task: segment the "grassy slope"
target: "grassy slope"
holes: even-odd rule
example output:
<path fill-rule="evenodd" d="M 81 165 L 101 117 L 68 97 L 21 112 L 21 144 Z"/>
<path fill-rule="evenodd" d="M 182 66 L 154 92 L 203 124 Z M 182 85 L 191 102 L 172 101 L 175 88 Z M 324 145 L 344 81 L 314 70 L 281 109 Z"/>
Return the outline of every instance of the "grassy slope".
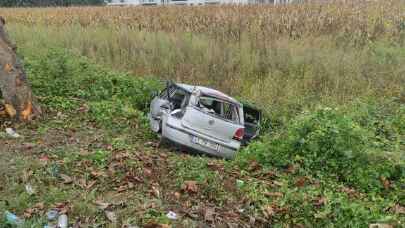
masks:
<path fill-rule="evenodd" d="M 135 30 L 125 27 L 112 28 L 101 25 L 82 27 L 76 24 L 66 25 L 61 27 L 38 25 L 34 27 L 20 24 L 9 24 L 9 30 L 18 43 L 23 43 L 27 45 L 56 46 L 68 48 L 81 55 L 87 56 L 102 65 L 147 77 L 151 75 L 163 79 L 173 79 L 184 82 L 205 84 L 221 90 L 229 94 L 246 98 L 254 102 L 265 111 L 280 120 L 291 117 L 302 110 L 319 104 L 338 105 L 345 104 L 359 98 L 372 98 L 378 100 L 394 97 L 404 100 L 403 94 L 404 67 L 405 53 L 402 43 L 394 38 L 382 38 L 362 44 L 354 44 L 352 38 L 342 38 L 336 35 L 309 36 L 301 39 L 293 39 L 284 36 L 278 39 L 258 40 L 251 37 L 258 34 L 245 34 L 240 42 L 229 40 L 214 39 L 204 34 L 149 32 Z"/>
<path fill-rule="evenodd" d="M 110 203 L 110 209 L 118 215 L 120 224 L 170 224 L 186 227 L 208 224 L 242 224 L 256 226 L 293 224 L 300 226 L 366 226 L 370 223 L 383 222 L 399 225 L 405 222 L 394 208 L 398 201 L 392 194 L 400 197 L 401 191 L 384 196 L 372 193 L 368 195 L 330 179 L 303 174 L 296 170 L 262 166 L 255 162 L 249 162 L 242 170 L 237 163 L 181 153 L 166 147 L 158 148 L 156 140 L 147 129 L 144 114 L 140 111 L 145 110 L 150 92 L 158 87 L 154 80 L 140 79 L 104 69 L 61 49 L 43 49 L 33 46 L 22 46 L 21 52 L 25 57 L 25 63 L 32 81 L 34 90 L 46 110 L 44 119 L 27 126 L 17 126 L 17 131 L 24 135 L 24 139 L 9 139 L 4 134 L 0 136 L 1 149 L 0 172 L 0 211 L 9 210 L 21 216 L 26 215 L 28 223 L 37 226 L 44 224 L 45 210 L 57 206 L 67 209 L 71 223 L 79 222 L 90 225 L 99 224 L 113 226 L 94 202 L 99 201 Z M 177 221 L 169 221 L 165 215 L 170 209 L 181 216 Z M 189 180 L 197 182 L 196 194 L 192 187 L 184 189 L 183 185 Z M 31 184 L 37 192 L 33 195 L 28 195 L 25 190 L 25 184 Z M 73 183 L 65 183 L 62 174 L 70 176 Z"/>
<path fill-rule="evenodd" d="M 287 7 L 247 7 L 246 16 L 242 18 L 238 7 L 191 8 L 183 14 L 177 13 L 184 8 L 116 9 L 105 8 L 17 9 L 0 9 L 1 14 L 6 16 L 10 33 L 19 46 L 34 89 L 46 111 L 44 119 L 27 126 L 15 126 L 24 139 L 14 140 L 0 133 L 0 215 L 6 209 L 28 217 L 28 224 L 43 225 L 46 209 L 58 206 L 67 209 L 71 223 L 112 225 L 94 203 L 99 200 L 110 203 L 109 209 L 117 213 L 120 224 L 170 223 L 177 226 L 189 227 L 204 224 L 244 224 L 258 227 L 269 225 L 364 227 L 371 223 L 378 222 L 403 226 L 404 188 L 405 115 L 404 102 L 404 33 L 403 2 L 393 1 L 389 3 L 369 3 L 350 5 L 294 5 Z M 233 95 L 245 97 L 255 102 L 271 116 L 270 122 L 276 129 L 242 152 L 236 161 L 225 161 L 181 153 L 167 147 L 157 147 L 157 140 L 148 130 L 145 115 L 151 92 L 160 86 L 157 81 L 145 75 L 211 85 Z M 197 182 L 197 194 L 182 187 L 188 179 Z M 181 215 L 178 221 L 169 221 L 165 215 L 170 209 Z M 30 183 L 37 193 L 30 197 L 23 188 Z M 117 69 L 145 76 L 141 79 L 117 72 Z M 72 177 L 72 183 L 64 183 L 61 173 Z M 206 20 L 221 20 L 214 29 Z M 188 18 L 198 19 L 197 24 L 209 26 L 194 26 Z M 314 108 L 321 104 L 340 109 Z M 11 123 L 1 122 L 1 133 Z M 156 15 L 157 22 L 149 22 L 150 14 Z M 175 34 L 171 33 L 174 24 L 180 31 Z M 218 11 L 226 18 L 217 17 Z M 255 17 L 258 11 L 264 17 Z M 240 26 L 248 21 L 250 26 Z"/>

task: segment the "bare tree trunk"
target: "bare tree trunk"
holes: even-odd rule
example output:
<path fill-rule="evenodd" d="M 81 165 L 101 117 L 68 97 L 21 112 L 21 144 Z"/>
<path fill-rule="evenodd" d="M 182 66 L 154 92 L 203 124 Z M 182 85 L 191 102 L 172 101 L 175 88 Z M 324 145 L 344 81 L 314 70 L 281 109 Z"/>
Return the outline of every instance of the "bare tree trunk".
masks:
<path fill-rule="evenodd" d="M 22 65 L 16 55 L 16 46 L 12 44 L 8 37 L 4 28 L 5 24 L 4 18 L 0 17 L 0 90 L 4 99 L 5 113 L 10 117 L 22 121 L 30 121 L 34 116 L 38 116 L 41 112 L 40 108 L 36 103 L 33 97 L 32 92 Z"/>

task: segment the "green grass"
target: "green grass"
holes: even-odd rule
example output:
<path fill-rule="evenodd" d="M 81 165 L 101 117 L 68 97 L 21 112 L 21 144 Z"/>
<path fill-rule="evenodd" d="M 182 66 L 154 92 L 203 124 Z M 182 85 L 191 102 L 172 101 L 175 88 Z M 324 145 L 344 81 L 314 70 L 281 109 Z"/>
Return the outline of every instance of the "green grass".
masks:
<path fill-rule="evenodd" d="M 213 38 L 205 34 L 151 32 L 139 31 L 123 26 L 113 29 L 107 26 L 96 26 L 85 27 L 75 24 L 60 27 L 43 25 L 27 26 L 20 24 L 8 24 L 8 30 L 21 48 L 21 53 L 30 52 L 38 46 L 46 48 L 55 47 L 68 48 L 78 54 L 86 56 L 100 64 L 147 78 L 151 75 L 163 79 L 173 79 L 178 81 L 212 86 L 234 96 L 242 97 L 255 103 L 278 122 L 284 121 L 305 109 L 314 107 L 320 104 L 339 105 L 349 103 L 358 98 L 371 98 L 382 101 L 387 98 L 395 97 L 403 101 L 404 97 L 403 89 L 405 52 L 402 44 L 393 37 L 389 39 L 384 36 L 360 45 L 336 35 L 308 36 L 297 39 L 286 38 L 257 40 L 249 33 L 243 34 L 240 42 Z"/>
<path fill-rule="evenodd" d="M 45 212 L 58 204 L 66 203 L 71 224 L 78 221 L 88 225 L 111 226 L 103 211 L 97 208 L 95 201 L 100 200 L 110 203 L 119 220 L 119 224 L 145 225 L 153 223 L 170 224 L 176 227 L 195 227 L 211 223 L 205 219 L 206 208 L 215 210 L 215 225 L 221 225 L 223 221 L 246 225 L 255 220 L 253 226 L 364 227 L 372 223 L 387 223 L 400 227 L 404 225 L 404 216 L 395 208 L 405 206 L 405 197 L 403 189 L 404 171 L 405 122 L 402 85 L 404 52 L 401 45 L 381 39 L 361 46 L 337 44 L 334 39 L 328 36 L 298 40 L 278 40 L 268 47 L 254 46 L 248 39 L 239 44 L 214 41 L 204 36 L 176 35 L 127 31 L 115 34 L 103 28 L 57 27 L 10 25 L 9 30 L 17 43 L 34 92 L 45 110 L 43 118 L 27 125 L 16 125 L 17 132 L 25 137 L 21 139 L 11 139 L 0 133 L 0 215 L 7 209 L 23 218 L 24 212 L 38 203 L 44 203 L 44 208 L 36 211 L 26 218 L 26 227 L 45 225 Z M 234 162 L 180 152 L 170 147 L 156 147 L 157 139 L 148 129 L 146 114 L 152 94 L 163 85 L 156 79 L 165 77 L 182 81 L 212 85 L 226 92 L 254 101 L 267 113 L 265 121 L 270 123 L 259 140 L 242 150 Z M 195 181 L 198 193 L 185 190 L 183 186 L 186 181 Z M 131 39 L 133 53 L 120 42 L 119 35 Z M 168 220 L 165 215 L 170 210 L 179 214 L 180 219 L 175 221 Z M 121 73 L 116 69 L 143 74 L 152 74 L 157 77 L 136 77 L 129 73 Z M 33 196 L 25 192 L 25 184 L 31 184 L 37 192 Z M 62 174 L 72 177 L 72 183 L 65 183 Z M 0 219 L 0 226 L 8 226 Z M 389 186 L 385 186 L 384 180 L 389 180 Z M 82 36 L 75 36 L 79 30 Z"/>

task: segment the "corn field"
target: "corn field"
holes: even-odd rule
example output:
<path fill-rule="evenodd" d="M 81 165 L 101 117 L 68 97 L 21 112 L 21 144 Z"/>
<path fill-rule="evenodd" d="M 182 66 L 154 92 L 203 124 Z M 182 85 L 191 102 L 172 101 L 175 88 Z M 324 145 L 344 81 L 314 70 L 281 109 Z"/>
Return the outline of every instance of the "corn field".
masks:
<path fill-rule="evenodd" d="M 40 24 L 61 26 L 76 24 L 86 27 L 100 25 L 115 28 L 125 26 L 131 29 L 141 31 L 187 32 L 208 34 L 215 37 L 221 37 L 229 39 L 240 39 L 243 33 L 258 37 L 276 38 L 282 36 L 288 36 L 295 39 L 309 35 L 314 36 L 326 34 L 340 35 L 344 34 L 353 37 L 375 39 L 381 36 L 397 37 L 405 28 L 405 3 L 400 0 L 385 0 L 383 1 L 356 1 L 325 3 L 316 3 L 284 5 L 213 6 L 195 7 L 86 7 L 28 9 L 21 8 L 15 9 L 0 9 L 0 13 L 11 23 L 17 23 L 31 26 Z"/>
<path fill-rule="evenodd" d="M 91 58 L 97 63 L 138 76 L 149 76 L 189 83 L 207 85 L 221 90 L 231 95 L 243 97 L 256 103 L 264 110 L 275 115 L 286 116 L 319 104 L 344 104 L 360 98 L 371 99 L 399 99 L 405 103 L 405 48 L 405 0 L 385 0 L 381 1 L 338 1 L 330 3 L 315 3 L 280 5 L 253 5 L 237 6 L 233 5 L 189 7 L 95 7 L 46 8 L 0 8 L 0 15 L 6 18 L 8 30 L 22 52 L 42 48 L 62 47 Z"/>

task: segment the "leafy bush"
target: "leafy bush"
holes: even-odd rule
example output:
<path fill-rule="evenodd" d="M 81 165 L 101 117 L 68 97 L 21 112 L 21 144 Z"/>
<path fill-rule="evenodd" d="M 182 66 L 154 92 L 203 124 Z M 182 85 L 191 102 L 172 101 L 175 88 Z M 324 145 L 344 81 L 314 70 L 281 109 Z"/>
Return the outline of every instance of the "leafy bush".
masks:
<path fill-rule="evenodd" d="M 399 181 L 404 175 L 404 170 L 403 161 L 397 162 L 390 160 L 390 154 L 384 152 L 379 148 L 374 146 L 376 138 L 374 129 L 367 128 L 361 125 L 352 118 L 337 109 L 325 108 L 319 108 L 313 112 L 307 112 L 302 114 L 291 120 L 284 130 L 278 132 L 271 136 L 267 136 L 261 141 L 253 144 L 240 153 L 238 160 L 243 167 L 249 160 L 254 160 L 267 166 L 276 166 L 282 168 L 290 164 L 295 164 L 301 167 L 301 171 L 319 177 L 326 176 L 347 184 L 357 187 L 365 191 L 380 191 L 384 188 L 381 178 L 395 181 Z"/>
<path fill-rule="evenodd" d="M 89 103 L 89 119 L 94 121 L 102 126 L 120 128 L 131 125 L 131 121 L 136 120 L 141 116 L 142 116 L 141 112 L 133 108 L 130 103 L 119 100 L 107 100 L 103 101 L 97 101 Z"/>
<path fill-rule="evenodd" d="M 26 58 L 26 67 L 32 79 L 32 85 L 37 95 L 53 100 L 53 97 L 73 98 L 77 100 L 82 100 L 96 102 L 110 100 L 122 100 L 129 103 L 132 107 L 143 111 L 147 108 L 152 97 L 152 93 L 159 89 L 160 85 L 158 81 L 151 79 L 144 79 L 135 77 L 125 74 L 112 72 L 102 68 L 83 57 L 78 57 L 71 53 L 63 49 L 54 48 L 44 53 L 36 54 L 35 58 Z"/>

